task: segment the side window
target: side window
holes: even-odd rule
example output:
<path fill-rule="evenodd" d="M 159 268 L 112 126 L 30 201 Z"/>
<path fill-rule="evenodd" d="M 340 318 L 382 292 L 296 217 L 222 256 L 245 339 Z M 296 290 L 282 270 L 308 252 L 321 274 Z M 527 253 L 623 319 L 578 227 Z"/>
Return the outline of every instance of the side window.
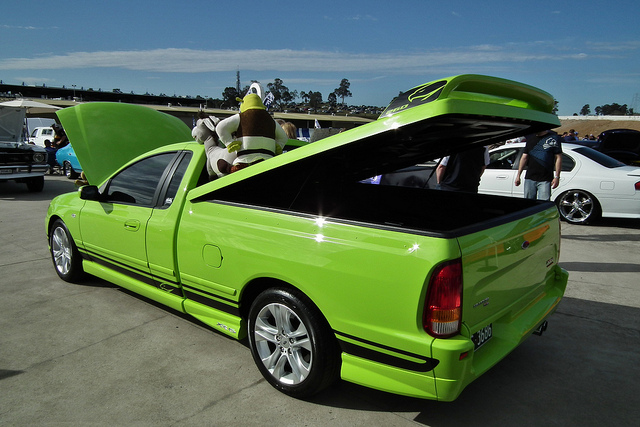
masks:
<path fill-rule="evenodd" d="M 167 167 L 175 157 L 176 153 L 165 153 L 144 159 L 130 166 L 119 173 L 110 181 L 105 196 L 108 201 L 119 202 L 144 206 L 152 206 L 156 190 Z"/>
<path fill-rule="evenodd" d="M 575 166 L 575 163 L 573 159 L 567 155 L 563 153 L 562 156 L 562 163 L 561 170 L 565 172 L 571 171 Z"/>
<path fill-rule="evenodd" d="M 186 153 L 182 158 L 173 175 L 164 198 L 163 206 L 167 207 L 171 205 L 176 195 L 183 177 L 189 164 L 191 157 L 191 153 Z"/>
<path fill-rule="evenodd" d="M 490 154 L 490 162 L 487 168 L 490 169 L 513 169 L 517 158 L 521 148 L 505 148 L 505 149 L 494 152 Z"/>

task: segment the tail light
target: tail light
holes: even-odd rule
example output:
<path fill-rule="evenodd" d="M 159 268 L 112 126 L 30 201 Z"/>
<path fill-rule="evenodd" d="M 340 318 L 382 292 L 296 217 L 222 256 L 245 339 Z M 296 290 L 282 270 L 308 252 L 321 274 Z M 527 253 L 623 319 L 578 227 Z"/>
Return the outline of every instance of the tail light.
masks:
<path fill-rule="evenodd" d="M 635 188 L 635 190 L 640 191 L 640 181 L 638 182 L 636 182 L 634 186 Z"/>
<path fill-rule="evenodd" d="M 435 337 L 440 338 L 450 337 L 459 333 L 461 325 L 461 305 L 463 284 L 462 279 L 462 270 L 461 259 L 446 262 L 437 266 L 429 282 L 423 317 L 423 326 L 426 332 Z"/>

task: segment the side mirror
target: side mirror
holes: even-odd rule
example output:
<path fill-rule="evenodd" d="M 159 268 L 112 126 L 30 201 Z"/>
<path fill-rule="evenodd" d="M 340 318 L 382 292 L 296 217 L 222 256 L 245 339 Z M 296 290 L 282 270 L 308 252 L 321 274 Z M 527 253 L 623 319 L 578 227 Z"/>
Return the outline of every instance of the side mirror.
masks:
<path fill-rule="evenodd" d="M 100 194 L 97 186 L 93 185 L 84 185 L 86 186 L 81 187 L 79 191 L 80 191 L 80 198 L 84 200 L 99 201 L 100 199 Z"/>

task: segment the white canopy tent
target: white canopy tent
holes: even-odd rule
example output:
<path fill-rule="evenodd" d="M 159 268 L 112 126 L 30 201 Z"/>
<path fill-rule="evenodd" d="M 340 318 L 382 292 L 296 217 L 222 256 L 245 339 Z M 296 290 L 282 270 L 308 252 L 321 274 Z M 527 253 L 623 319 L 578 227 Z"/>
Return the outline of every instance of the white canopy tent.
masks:
<path fill-rule="evenodd" d="M 20 137 L 19 137 L 17 142 L 24 140 L 26 142 L 28 138 L 29 134 L 28 124 L 24 118 L 27 115 L 34 115 L 46 113 L 50 113 L 51 111 L 60 109 L 60 107 L 24 98 L 20 98 L 10 101 L 0 102 L 0 107 L 3 107 L 3 115 L 8 121 L 9 117 L 9 109 L 24 110 L 22 117 L 24 131 Z M 16 118 L 12 116 L 11 123 Z M 8 128 L 7 131 L 9 133 Z"/>

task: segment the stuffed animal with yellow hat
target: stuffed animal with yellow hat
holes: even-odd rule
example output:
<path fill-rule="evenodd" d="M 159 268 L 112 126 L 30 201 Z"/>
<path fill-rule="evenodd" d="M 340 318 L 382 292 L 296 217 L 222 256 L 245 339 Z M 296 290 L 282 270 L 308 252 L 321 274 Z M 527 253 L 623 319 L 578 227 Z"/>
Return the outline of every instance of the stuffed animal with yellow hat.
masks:
<path fill-rule="evenodd" d="M 195 127 L 192 130 L 192 137 L 199 143 L 204 144 L 207 157 L 207 161 L 206 165 L 210 180 L 228 174 L 228 165 L 232 164 L 238 155 L 234 152 L 229 152 L 226 147 L 220 142 L 217 134 L 215 128 L 220 121 L 218 117 L 208 115 L 203 112 L 199 112 Z M 221 171 L 219 164 L 224 167 Z"/>
<path fill-rule="evenodd" d="M 216 127 L 217 135 L 230 153 L 237 152 L 237 158 L 230 164 L 227 170 L 221 162 L 217 162 L 221 171 L 230 173 L 282 153 L 283 148 L 289 139 L 285 132 L 266 110 L 259 93 L 251 91 L 242 99 L 238 99 L 241 103 L 240 112 L 219 122 Z"/>

